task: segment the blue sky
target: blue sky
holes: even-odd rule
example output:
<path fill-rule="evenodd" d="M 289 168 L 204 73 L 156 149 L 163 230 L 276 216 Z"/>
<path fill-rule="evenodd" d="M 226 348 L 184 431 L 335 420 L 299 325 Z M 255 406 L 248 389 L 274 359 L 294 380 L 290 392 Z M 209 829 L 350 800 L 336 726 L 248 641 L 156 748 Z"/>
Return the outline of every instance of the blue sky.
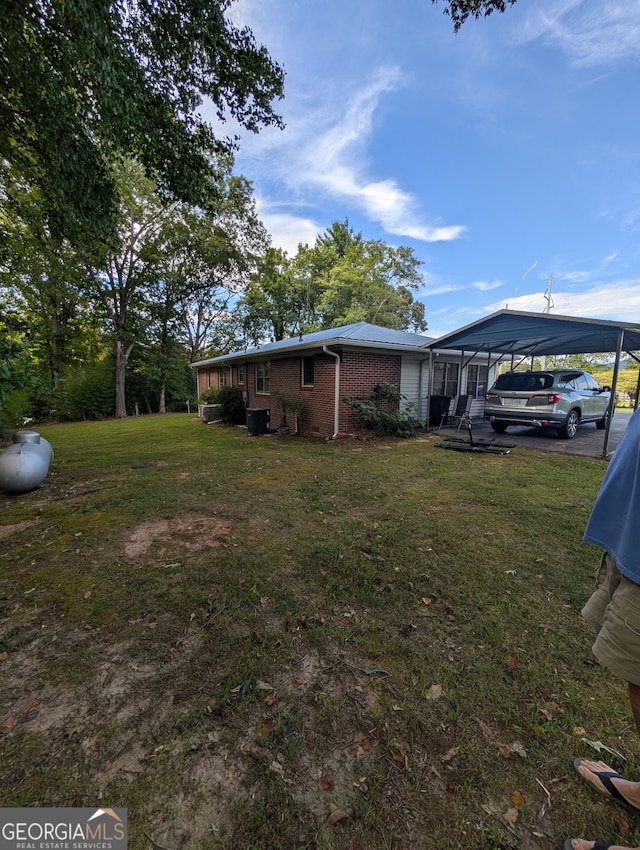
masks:
<path fill-rule="evenodd" d="M 366 238 L 412 247 L 423 264 L 424 285 L 418 296 L 425 304 L 429 336 L 439 336 L 504 307 L 542 312 L 551 275 L 553 313 L 640 322 L 640 134 L 638 108 L 640 44 L 640 0 L 521 0 L 503 14 L 467 22 L 456 36 L 442 6 L 427 0 L 239 0 L 231 9 L 235 21 L 247 24 L 286 71 L 286 96 L 279 106 L 287 128 L 243 135 L 235 169 L 253 182 L 260 215 L 276 245 L 294 255 L 299 242 L 311 243 L 334 220 L 345 219 Z"/>

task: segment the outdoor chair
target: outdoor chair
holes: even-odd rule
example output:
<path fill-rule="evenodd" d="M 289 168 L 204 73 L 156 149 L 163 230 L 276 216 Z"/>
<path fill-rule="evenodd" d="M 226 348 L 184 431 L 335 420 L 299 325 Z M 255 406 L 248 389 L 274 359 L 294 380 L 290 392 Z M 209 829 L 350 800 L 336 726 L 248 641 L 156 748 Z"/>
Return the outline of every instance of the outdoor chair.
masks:
<path fill-rule="evenodd" d="M 440 427 L 457 424 L 457 430 L 459 430 L 463 423 L 468 422 L 470 418 L 471 407 L 473 400 L 473 396 L 469 394 L 461 394 L 454 397 L 448 410 L 443 416 Z"/>

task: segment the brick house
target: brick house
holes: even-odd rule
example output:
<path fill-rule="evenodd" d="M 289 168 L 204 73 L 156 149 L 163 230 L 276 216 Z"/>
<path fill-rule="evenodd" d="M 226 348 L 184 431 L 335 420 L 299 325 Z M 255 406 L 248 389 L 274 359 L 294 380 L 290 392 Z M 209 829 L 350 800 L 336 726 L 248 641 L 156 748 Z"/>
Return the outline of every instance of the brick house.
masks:
<path fill-rule="evenodd" d="M 331 438 L 340 433 L 353 433 L 365 430 L 364 423 L 355 410 L 343 401 L 345 396 L 360 397 L 382 382 L 389 382 L 400 388 L 402 409 L 409 408 L 418 418 L 425 419 L 445 397 L 450 398 L 459 393 L 472 393 L 481 405 L 492 371 L 486 355 L 465 357 L 454 351 L 438 351 L 428 347 L 433 340 L 420 334 L 403 332 L 361 322 L 274 342 L 192 363 L 196 372 L 199 397 L 206 389 L 230 385 L 238 388 L 250 413 L 268 410 L 271 430 L 278 428 L 283 418 L 282 405 L 294 404 L 302 409 L 297 418 L 300 434 Z"/>

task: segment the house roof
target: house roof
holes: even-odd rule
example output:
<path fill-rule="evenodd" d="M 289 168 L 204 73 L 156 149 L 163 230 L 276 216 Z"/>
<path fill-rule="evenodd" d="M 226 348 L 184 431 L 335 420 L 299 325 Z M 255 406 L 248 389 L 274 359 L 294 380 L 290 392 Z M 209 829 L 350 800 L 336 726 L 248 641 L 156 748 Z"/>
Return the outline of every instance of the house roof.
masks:
<path fill-rule="evenodd" d="M 425 348 L 433 338 L 418 334 L 401 331 L 362 322 L 301 335 L 287 339 L 263 344 L 257 347 L 237 351 L 192 363 L 192 367 L 205 366 L 246 359 L 262 359 L 266 356 L 284 355 L 292 351 L 298 352 L 316 349 L 321 349 L 323 345 L 409 350 L 426 354 Z"/>
<path fill-rule="evenodd" d="M 640 351 L 640 325 L 626 322 L 618 322 L 588 318 L 580 318 L 550 314 L 522 312 L 505 309 L 430 342 L 427 347 L 453 349 L 469 352 L 483 352 L 511 354 L 519 356 L 616 352 L 620 346 L 621 351 Z"/>

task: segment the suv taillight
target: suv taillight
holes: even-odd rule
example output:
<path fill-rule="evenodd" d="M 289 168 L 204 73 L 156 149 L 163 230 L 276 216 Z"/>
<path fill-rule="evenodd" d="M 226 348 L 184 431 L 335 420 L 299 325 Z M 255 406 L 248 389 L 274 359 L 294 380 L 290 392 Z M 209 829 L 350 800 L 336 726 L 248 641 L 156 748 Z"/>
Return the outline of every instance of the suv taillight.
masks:
<path fill-rule="evenodd" d="M 546 399 L 546 404 L 553 405 L 561 401 L 563 395 L 556 393 L 551 393 L 547 394 L 535 394 L 534 398 Z"/>

